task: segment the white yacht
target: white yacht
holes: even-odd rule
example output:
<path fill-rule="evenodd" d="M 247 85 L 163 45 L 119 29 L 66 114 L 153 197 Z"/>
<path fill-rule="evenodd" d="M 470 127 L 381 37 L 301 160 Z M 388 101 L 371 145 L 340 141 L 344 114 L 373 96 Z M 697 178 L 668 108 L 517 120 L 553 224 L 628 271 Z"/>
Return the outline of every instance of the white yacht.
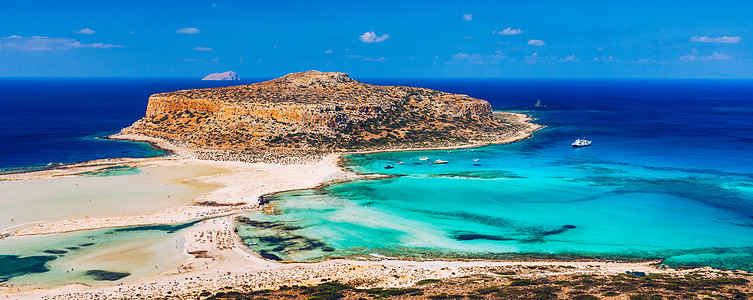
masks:
<path fill-rule="evenodd" d="M 590 146 L 592 142 L 591 140 L 587 140 L 584 138 L 578 138 L 580 139 L 576 139 L 572 144 L 572 147 L 585 147 Z"/>
<path fill-rule="evenodd" d="M 430 158 L 423 156 L 425 157 L 419 157 L 417 158 L 421 161 L 425 161 L 429 159 Z"/>

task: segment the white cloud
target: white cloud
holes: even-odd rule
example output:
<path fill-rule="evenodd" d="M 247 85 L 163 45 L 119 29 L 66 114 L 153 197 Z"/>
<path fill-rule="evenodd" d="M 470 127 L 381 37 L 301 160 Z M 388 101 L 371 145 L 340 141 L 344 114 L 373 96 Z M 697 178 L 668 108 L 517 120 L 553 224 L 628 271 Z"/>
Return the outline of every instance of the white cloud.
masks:
<path fill-rule="evenodd" d="M 467 21 L 471 21 L 472 19 L 472 14 L 464 14 L 462 15 L 463 19 L 465 19 Z"/>
<path fill-rule="evenodd" d="M 734 58 L 733 56 L 721 53 L 715 52 L 712 55 L 703 57 L 700 59 L 705 60 L 733 60 Z"/>
<path fill-rule="evenodd" d="M 104 49 L 111 48 L 119 48 L 123 47 L 122 45 L 118 45 L 101 43 L 81 44 L 81 43 L 77 41 L 73 41 L 72 47 L 77 48 L 100 48 Z"/>
<path fill-rule="evenodd" d="M 389 34 L 382 34 L 381 36 L 377 36 L 372 30 L 371 32 L 366 32 L 363 34 L 359 36 L 359 40 L 366 43 L 378 43 L 383 41 L 389 38 Z"/>
<path fill-rule="evenodd" d="M 581 61 L 573 54 L 571 55 L 559 60 L 561 62 L 576 62 Z"/>
<path fill-rule="evenodd" d="M 362 55 L 347 55 L 344 57 L 351 59 L 360 59 L 364 61 L 384 61 L 389 60 L 385 57 L 383 57 L 375 58 L 371 57 Z"/>
<path fill-rule="evenodd" d="M 521 34 L 524 32 L 520 29 L 513 29 L 510 27 L 507 28 L 501 31 L 497 31 L 496 33 L 500 35 L 516 35 Z"/>
<path fill-rule="evenodd" d="M 445 62 L 449 64 L 455 61 L 463 61 L 464 63 L 479 64 L 485 64 L 498 63 L 501 59 L 505 57 L 501 50 L 497 50 L 492 54 L 484 55 L 477 53 L 469 54 L 461 52 L 451 55 L 452 61 Z"/>
<path fill-rule="evenodd" d="M 12 36 L 0 38 L 2 45 L 2 49 L 8 49 L 28 51 L 41 51 L 62 50 L 78 48 L 117 48 L 124 47 L 121 45 L 98 43 L 82 44 L 74 39 L 68 38 L 35 36 L 29 37 L 24 37 L 13 35 Z"/>
<path fill-rule="evenodd" d="M 84 34 L 88 35 L 96 33 L 95 32 L 95 31 L 89 28 L 86 28 L 82 29 L 79 30 L 73 32 L 75 33 L 78 34 Z"/>
<path fill-rule="evenodd" d="M 733 60 L 734 58 L 733 56 L 721 53 L 715 52 L 711 55 L 705 56 L 698 56 L 698 51 L 695 49 L 693 49 L 693 54 L 681 56 L 679 60 L 694 61 L 703 61 L 726 60 Z"/>
<path fill-rule="evenodd" d="M 200 32 L 200 30 L 196 28 L 183 28 L 176 30 L 177 33 L 188 34 L 195 34 Z"/>
<path fill-rule="evenodd" d="M 542 40 L 538 40 L 533 39 L 529 40 L 527 44 L 529 45 L 536 46 L 541 46 L 545 45 L 545 42 Z"/>
<path fill-rule="evenodd" d="M 198 47 L 193 48 L 193 50 L 200 51 L 212 51 L 212 48 L 210 47 L 202 47 L 196 46 Z"/>
<path fill-rule="evenodd" d="M 474 37 L 472 36 L 466 36 L 463 38 L 468 39 L 474 39 Z"/>
<path fill-rule="evenodd" d="M 362 59 L 365 61 L 384 61 L 387 59 L 384 57 L 376 58 L 366 57 Z"/>
<path fill-rule="evenodd" d="M 695 36 L 691 37 L 690 41 L 694 42 L 711 43 L 737 43 L 742 39 L 738 36 L 734 36 L 730 37 L 727 36 L 717 37 L 716 38 L 703 36 L 697 37 L 698 36 Z"/>
<path fill-rule="evenodd" d="M 333 50 L 331 49 L 324 51 L 324 53 L 329 54 L 333 53 Z"/>
<path fill-rule="evenodd" d="M 595 62 L 603 61 L 604 62 L 620 62 L 620 60 L 619 59 L 615 59 L 613 56 L 609 56 L 607 57 L 603 56 L 601 57 L 594 57 L 593 60 Z"/>

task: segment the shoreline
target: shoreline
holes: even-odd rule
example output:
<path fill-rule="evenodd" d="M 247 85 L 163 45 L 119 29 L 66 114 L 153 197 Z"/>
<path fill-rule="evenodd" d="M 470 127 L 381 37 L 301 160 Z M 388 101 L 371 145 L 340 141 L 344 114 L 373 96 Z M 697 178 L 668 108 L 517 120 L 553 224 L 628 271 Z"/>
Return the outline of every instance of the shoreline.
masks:
<path fill-rule="evenodd" d="M 185 240 L 182 252 L 186 259 L 179 268 L 140 278 L 124 286 L 109 285 L 101 287 L 91 287 L 84 284 L 69 284 L 49 289 L 34 289 L 16 292 L 14 286 L 6 287 L 0 284 L 0 293 L 23 299 L 37 299 L 44 296 L 49 299 L 129 298 L 133 297 L 196 296 L 203 290 L 218 291 L 227 286 L 251 285 L 253 289 L 276 288 L 293 283 L 308 285 L 324 282 L 321 279 L 350 281 L 362 277 L 371 278 L 370 282 L 359 287 L 406 287 L 423 279 L 460 277 L 480 268 L 498 267 L 515 268 L 529 266 L 574 266 L 573 274 L 616 274 L 632 271 L 659 273 L 686 272 L 673 269 L 657 268 L 661 260 L 620 262 L 585 258 L 572 260 L 532 259 L 501 260 L 485 259 L 450 259 L 446 258 L 418 259 L 383 257 L 370 257 L 363 259 L 330 258 L 314 262 L 282 262 L 265 259 L 245 246 L 234 230 L 234 218 L 239 212 L 259 210 L 264 197 L 287 191 L 314 188 L 340 181 L 390 175 L 378 174 L 359 174 L 344 168 L 344 155 L 387 152 L 430 151 L 480 147 L 495 144 L 506 144 L 530 138 L 534 132 L 545 127 L 531 122 L 530 116 L 515 113 L 514 116 L 527 125 L 526 130 L 516 132 L 507 138 L 496 142 L 484 142 L 449 147 L 392 149 L 331 153 L 315 163 L 286 164 L 199 160 L 189 150 L 160 139 L 137 135 L 114 134 L 107 139 L 147 143 L 170 154 L 151 158 L 129 158 L 97 160 L 61 166 L 48 170 L 0 175 L 0 180 L 31 180 L 65 176 L 76 176 L 80 173 L 123 164 L 133 165 L 182 163 L 208 165 L 228 168 L 230 175 L 217 175 L 201 179 L 207 182 L 221 182 L 222 186 L 196 199 L 191 207 L 200 207 L 198 203 L 214 203 L 220 206 L 202 206 L 206 209 L 231 209 L 225 212 L 203 216 L 199 218 L 187 216 L 182 222 L 198 222 L 184 233 Z M 117 217 L 106 220 L 79 220 L 82 226 L 77 227 L 70 223 L 46 224 L 47 228 L 60 228 L 56 230 L 21 231 L 18 235 L 45 234 L 105 228 L 179 223 L 151 222 L 166 216 L 178 216 L 184 207 L 174 207 L 154 214 L 144 223 L 134 223 L 126 217 Z M 232 206 L 238 198 L 251 199 L 242 206 Z M 393 279 L 395 273 L 402 276 Z M 92 227 L 96 223 L 101 227 Z M 213 238 L 207 239 L 209 233 Z"/>

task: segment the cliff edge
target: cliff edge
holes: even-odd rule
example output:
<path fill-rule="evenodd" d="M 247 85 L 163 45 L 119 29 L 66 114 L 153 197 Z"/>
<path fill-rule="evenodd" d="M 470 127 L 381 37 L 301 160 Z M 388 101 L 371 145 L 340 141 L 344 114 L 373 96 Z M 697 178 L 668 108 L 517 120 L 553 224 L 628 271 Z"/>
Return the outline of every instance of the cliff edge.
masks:
<path fill-rule="evenodd" d="M 122 130 L 122 134 L 134 134 L 165 139 L 172 143 L 199 150 L 220 150 L 238 152 L 278 151 L 295 150 L 326 152 L 364 150 L 449 147 L 471 144 L 505 142 L 513 135 L 522 133 L 526 136 L 539 127 L 514 114 L 494 115 L 489 102 L 464 95 L 452 94 L 424 88 L 370 85 L 353 80 L 346 73 L 310 71 L 289 74 L 280 78 L 253 84 L 218 88 L 187 90 L 152 95 L 149 99 L 146 116 Z"/>

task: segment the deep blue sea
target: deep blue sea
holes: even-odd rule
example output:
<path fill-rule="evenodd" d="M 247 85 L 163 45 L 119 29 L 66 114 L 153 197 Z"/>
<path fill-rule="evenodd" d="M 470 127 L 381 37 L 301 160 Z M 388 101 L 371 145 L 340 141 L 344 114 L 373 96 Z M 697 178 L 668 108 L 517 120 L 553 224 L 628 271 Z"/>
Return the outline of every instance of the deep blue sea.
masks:
<path fill-rule="evenodd" d="M 753 270 L 753 80 L 487 80 L 453 79 L 429 80 L 362 80 L 366 83 L 417 86 L 464 94 L 489 101 L 495 109 L 525 112 L 547 127 L 529 139 L 511 144 L 450 151 L 397 152 L 347 156 L 348 168 L 358 172 L 393 174 L 394 178 L 340 183 L 317 189 L 280 193 L 273 199 L 279 215 L 246 214 L 245 222 L 238 222 L 239 234 L 259 253 L 268 257 L 292 260 L 313 260 L 336 256 L 384 256 L 510 258 L 519 256 L 554 257 L 595 257 L 619 259 L 665 259 L 666 265 L 705 266 Z M 97 139 L 126 127 L 144 114 L 149 94 L 174 90 L 235 84 L 239 82 L 206 82 L 190 80 L 100 79 L 0 79 L 0 169 L 33 167 L 111 157 L 143 157 L 163 154 L 146 145 Z M 569 145 L 580 136 L 594 141 L 591 147 L 575 149 Z M 416 158 L 423 156 L 450 161 L 443 165 L 431 165 Z M 387 171 L 382 167 L 399 161 L 406 162 Z M 531 107 L 539 99 L 546 107 Z"/>
<path fill-rule="evenodd" d="M 16 168 L 41 168 L 49 164 L 70 163 L 113 157 L 143 157 L 158 156 L 164 153 L 142 143 L 107 141 L 98 138 L 115 133 L 142 117 L 146 110 L 148 98 L 151 94 L 186 89 L 215 87 L 233 85 L 240 82 L 207 81 L 180 79 L 100 79 L 78 78 L 0 78 L 0 171 Z M 249 83 L 255 81 L 243 81 L 239 83 Z"/>

